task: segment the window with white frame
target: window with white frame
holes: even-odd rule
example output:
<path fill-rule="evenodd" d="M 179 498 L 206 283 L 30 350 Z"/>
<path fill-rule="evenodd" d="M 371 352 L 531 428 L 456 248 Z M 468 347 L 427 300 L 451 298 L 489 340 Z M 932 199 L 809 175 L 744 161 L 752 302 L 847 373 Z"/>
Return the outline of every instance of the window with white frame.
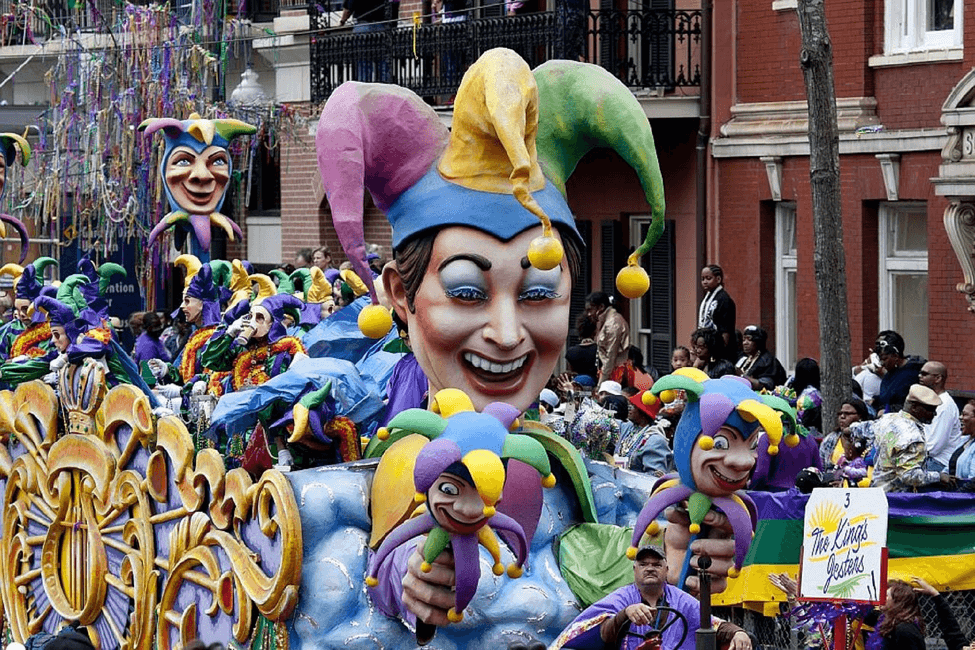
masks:
<path fill-rule="evenodd" d="M 890 55 L 919 51 L 958 48 L 962 47 L 963 29 L 962 12 L 963 0 L 886 0 L 885 5 L 885 54 Z"/>
<path fill-rule="evenodd" d="M 907 354 L 927 357 L 928 350 L 928 273 L 927 208 L 925 203 L 881 203 L 879 214 L 879 324 L 881 330 L 890 329 L 897 331 L 904 338 Z"/>
<path fill-rule="evenodd" d="M 776 344 L 774 352 L 783 365 L 791 372 L 797 360 L 798 349 L 797 336 L 796 284 L 797 266 L 796 231 L 796 209 L 794 203 L 782 202 L 776 204 L 776 273 L 775 280 L 776 302 Z"/>

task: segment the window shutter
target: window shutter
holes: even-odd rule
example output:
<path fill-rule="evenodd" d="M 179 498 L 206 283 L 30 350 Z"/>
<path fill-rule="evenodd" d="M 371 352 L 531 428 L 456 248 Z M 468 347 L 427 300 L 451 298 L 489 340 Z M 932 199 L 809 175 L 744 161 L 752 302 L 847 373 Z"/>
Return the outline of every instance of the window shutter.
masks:
<path fill-rule="evenodd" d="M 622 266 L 621 260 L 625 257 L 622 253 L 622 227 L 619 220 L 601 222 L 601 261 L 600 290 L 612 294 L 615 290 L 615 280 L 617 272 Z"/>
<path fill-rule="evenodd" d="M 581 268 L 581 275 L 573 285 L 570 301 L 570 325 L 568 346 L 578 344 L 579 338 L 575 328 L 575 317 L 585 309 L 585 298 L 588 294 L 591 283 L 591 257 L 590 253 L 592 244 L 592 222 L 580 220 L 576 222 L 576 227 L 585 244 L 585 250 L 582 251 Z"/>
<path fill-rule="evenodd" d="M 644 300 L 645 309 L 651 310 L 646 321 L 651 324 L 650 350 L 647 365 L 655 367 L 661 375 L 670 373 L 671 353 L 676 344 L 674 319 L 675 313 L 674 269 L 675 255 L 674 220 L 666 220 L 664 230 L 660 238 L 642 262 L 645 269 L 651 276 L 651 288 Z"/>

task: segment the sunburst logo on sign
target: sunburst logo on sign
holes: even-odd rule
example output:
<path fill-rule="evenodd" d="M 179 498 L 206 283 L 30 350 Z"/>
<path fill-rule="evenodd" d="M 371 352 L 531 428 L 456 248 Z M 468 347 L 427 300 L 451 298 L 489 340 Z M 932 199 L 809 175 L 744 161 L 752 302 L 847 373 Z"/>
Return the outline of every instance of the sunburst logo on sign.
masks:
<path fill-rule="evenodd" d="M 810 522 L 813 529 L 820 529 L 823 535 L 831 535 L 836 531 L 843 516 L 843 510 L 837 503 L 825 501 L 817 505 L 812 518 Z"/>

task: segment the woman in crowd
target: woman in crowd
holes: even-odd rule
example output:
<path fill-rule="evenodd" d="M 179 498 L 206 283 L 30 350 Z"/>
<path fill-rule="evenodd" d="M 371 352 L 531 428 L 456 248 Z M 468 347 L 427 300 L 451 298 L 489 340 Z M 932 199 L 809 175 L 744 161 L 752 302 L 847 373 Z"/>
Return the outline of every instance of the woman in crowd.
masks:
<path fill-rule="evenodd" d="M 727 374 L 734 374 L 735 369 L 733 365 L 722 357 L 724 347 L 720 335 L 713 328 L 699 328 L 691 334 L 691 345 L 694 355 L 694 366 L 709 375 L 710 378 L 719 378 Z"/>
<path fill-rule="evenodd" d="M 858 398 L 852 396 L 841 404 L 840 409 L 837 415 L 836 429 L 824 437 L 820 445 L 820 454 L 823 470 L 828 473 L 833 471 L 837 463 L 844 453 L 840 440 L 844 429 L 854 422 L 865 421 L 872 419 L 864 402 Z"/>
<path fill-rule="evenodd" d="M 887 602 L 881 608 L 882 616 L 876 629 L 876 633 L 880 638 L 879 650 L 925 650 L 925 624 L 918 601 L 918 593 L 930 596 L 938 617 L 939 627 L 948 650 L 961 650 L 967 642 L 949 606 L 942 595 L 936 589 L 919 577 L 913 577 L 912 581 L 919 587 L 912 587 L 906 582 L 899 580 L 888 581 Z M 868 640 L 868 647 L 872 645 Z"/>
<path fill-rule="evenodd" d="M 949 462 L 948 473 L 960 480 L 969 481 L 968 485 L 975 487 L 975 452 L 975 411 L 975 400 L 969 400 L 964 406 L 960 415 L 962 432 L 968 439 L 953 453 Z"/>
<path fill-rule="evenodd" d="M 786 380 L 786 373 L 780 362 L 767 348 L 768 333 L 762 328 L 754 324 L 744 328 L 742 342 L 743 352 L 736 365 L 737 374 L 748 379 L 752 389 L 757 390 L 764 388 L 771 390 L 775 387 L 784 384 Z"/>
<path fill-rule="evenodd" d="M 629 398 L 628 419 L 634 426 L 625 436 L 621 436 L 614 452 L 614 462 L 617 466 L 635 471 L 650 473 L 661 476 L 674 468 L 673 454 L 667 439 L 662 430 L 654 425 L 655 412 L 659 409 L 659 402 L 653 407 L 646 406 L 641 398 L 646 391 L 642 391 Z"/>

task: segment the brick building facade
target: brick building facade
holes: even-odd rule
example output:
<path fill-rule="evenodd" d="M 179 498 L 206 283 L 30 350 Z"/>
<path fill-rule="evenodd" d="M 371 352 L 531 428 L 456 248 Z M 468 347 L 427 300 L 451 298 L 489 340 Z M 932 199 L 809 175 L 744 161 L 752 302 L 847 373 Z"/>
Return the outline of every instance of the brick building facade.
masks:
<path fill-rule="evenodd" d="M 975 62 L 972 4 L 949 0 L 938 3 L 901 3 L 922 13 L 942 8 L 939 29 L 928 29 L 935 17 L 912 14 L 899 22 L 892 3 L 847 0 L 825 4 L 832 41 L 840 144 L 841 188 L 853 362 L 862 360 L 880 329 L 897 329 L 907 338 L 907 352 L 946 362 L 950 370 L 949 389 L 975 388 L 975 371 L 956 351 L 970 349 L 975 341 L 965 297 L 955 289 L 963 276 L 944 222 L 952 197 L 975 195 L 960 182 L 940 190 L 937 178 L 945 175 L 942 151 L 948 141 L 941 108 Z M 758 322 L 770 330 L 770 341 L 784 363 L 819 354 L 805 91 L 799 60 L 801 40 L 794 0 L 739 0 L 715 5 L 714 25 L 731 26 L 715 36 L 714 134 L 710 175 L 709 256 L 725 268 L 727 286 L 737 302 L 739 327 Z M 921 32 L 908 43 L 894 25 Z M 964 115 L 968 100 L 962 97 L 959 114 Z"/>

